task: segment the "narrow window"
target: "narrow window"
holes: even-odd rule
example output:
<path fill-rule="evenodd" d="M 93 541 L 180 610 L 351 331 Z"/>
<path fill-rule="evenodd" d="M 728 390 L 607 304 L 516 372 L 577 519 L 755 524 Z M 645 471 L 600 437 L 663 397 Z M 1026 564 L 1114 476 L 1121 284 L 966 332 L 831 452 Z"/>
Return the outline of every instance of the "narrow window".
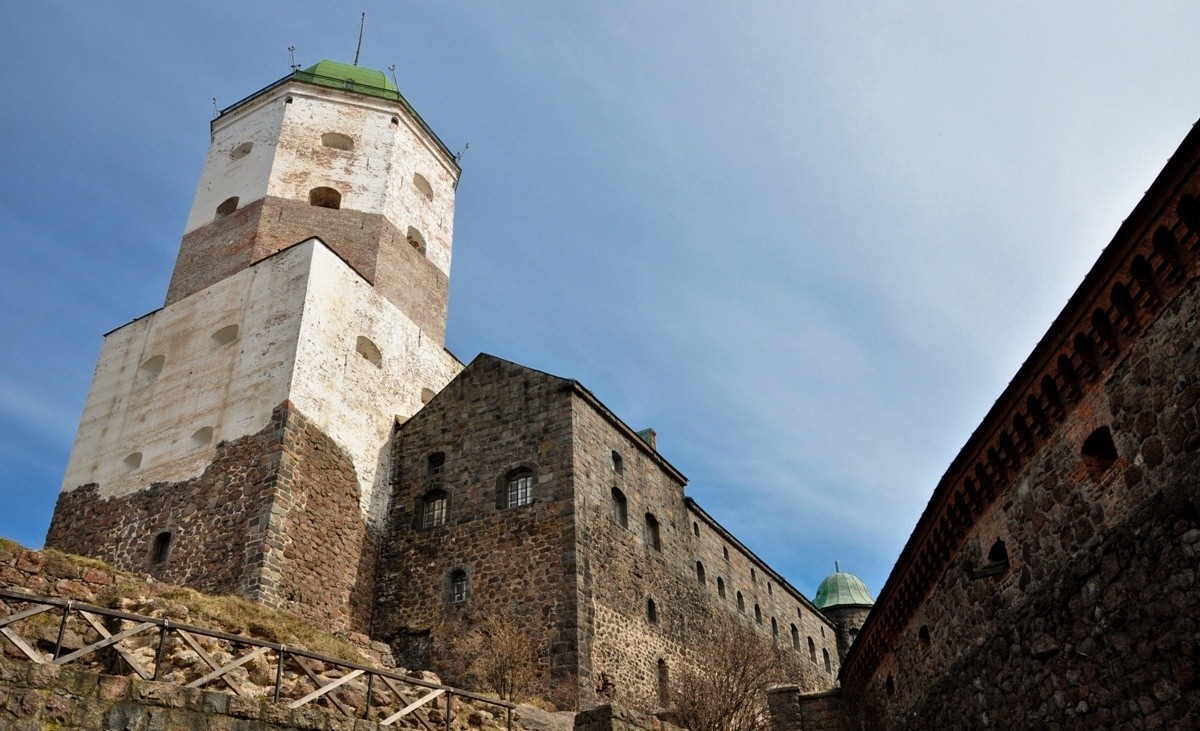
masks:
<path fill-rule="evenodd" d="M 658 617 L 655 603 L 653 599 L 647 599 L 647 617 L 649 622 L 653 624 L 657 623 Z"/>
<path fill-rule="evenodd" d="M 886 693 L 889 697 L 894 696 L 895 692 L 895 686 L 893 676 L 889 674 L 886 679 L 885 686 Z"/>
<path fill-rule="evenodd" d="M 141 452 L 133 452 L 125 457 L 122 462 L 126 472 L 130 472 L 139 468 L 142 462 L 142 458 L 143 456 Z"/>
<path fill-rule="evenodd" d="M 400 122 L 399 118 L 395 116 L 394 115 L 391 119 L 390 123 L 395 126 L 399 126 Z"/>
<path fill-rule="evenodd" d="M 993 565 L 998 564 L 1007 564 L 1009 560 L 1005 543 L 1001 540 L 997 540 L 992 544 L 988 554 L 988 562 Z"/>
<path fill-rule="evenodd" d="M 214 432 L 213 427 L 202 427 L 194 432 L 191 437 L 191 443 L 193 448 L 202 447 L 212 442 Z"/>
<path fill-rule="evenodd" d="M 763 616 L 759 605 L 755 603 L 754 608 L 754 615 L 756 623 L 761 625 L 763 622 Z"/>
<path fill-rule="evenodd" d="M 823 648 L 822 651 L 824 662 L 824 667 L 827 674 L 831 674 L 832 673 L 830 657 L 828 650 Z"/>
<path fill-rule="evenodd" d="M 918 636 L 919 644 L 923 647 L 928 647 L 930 644 L 930 634 L 927 626 L 922 625 L 919 630 Z"/>
<path fill-rule="evenodd" d="M 799 650 L 800 646 L 800 642 L 798 629 L 795 624 L 790 625 L 791 640 L 793 649 Z"/>
<path fill-rule="evenodd" d="M 757 583 L 757 577 L 756 572 L 754 568 L 751 568 L 750 572 L 750 576 L 752 583 Z"/>
<path fill-rule="evenodd" d="M 361 356 L 373 365 L 377 367 L 382 367 L 382 354 L 378 347 L 368 338 L 364 336 L 358 336 L 356 342 L 355 350 Z"/>
<path fill-rule="evenodd" d="M 664 707 L 669 705 L 669 684 L 668 669 L 666 661 L 660 658 L 657 662 L 657 687 L 659 699 L 659 704 Z"/>
<path fill-rule="evenodd" d="M 236 340 L 239 332 L 239 326 L 235 324 L 223 327 L 216 331 L 211 335 L 211 339 L 216 346 L 220 346 L 228 344 Z"/>
<path fill-rule="evenodd" d="M 245 142 L 237 146 L 231 151 L 230 156 L 231 159 L 236 160 L 247 156 L 250 152 L 253 146 L 253 142 Z"/>
<path fill-rule="evenodd" d="M 237 210 L 239 203 L 239 196 L 232 196 L 223 201 L 216 209 L 215 219 L 221 219 L 231 214 Z"/>
<path fill-rule="evenodd" d="M 427 250 L 425 238 L 419 230 L 411 226 L 407 230 L 407 241 L 417 252 L 424 256 Z"/>
<path fill-rule="evenodd" d="M 627 503 L 624 495 L 618 488 L 613 487 L 611 491 L 612 499 L 612 518 L 615 523 L 623 528 L 627 528 Z"/>
<path fill-rule="evenodd" d="M 342 197 L 340 192 L 333 188 L 324 186 L 311 189 L 309 195 L 309 201 L 311 206 L 332 209 L 340 209 L 341 201 Z"/>
<path fill-rule="evenodd" d="M 164 564 L 167 560 L 169 554 L 172 537 L 171 532 L 160 532 L 155 537 L 153 542 L 151 558 L 153 564 L 158 565 Z"/>
<path fill-rule="evenodd" d="M 623 474 L 623 459 L 619 453 L 614 450 L 611 453 L 611 457 L 613 469 L 617 474 Z"/>
<path fill-rule="evenodd" d="M 1116 462 L 1118 455 L 1109 427 L 1105 426 L 1094 430 L 1085 440 L 1082 446 L 1081 451 L 1084 466 L 1088 473 L 1094 476 L 1102 475 Z"/>
<path fill-rule="evenodd" d="M 717 577 L 717 586 L 718 596 L 723 599 L 726 597 L 725 585 L 722 577 Z"/>
<path fill-rule="evenodd" d="M 807 643 L 809 652 L 810 660 L 813 664 L 817 664 L 817 659 L 814 640 L 810 635 L 807 639 Z"/>
<path fill-rule="evenodd" d="M 293 97 L 290 96 L 286 97 L 285 102 L 287 104 L 292 104 L 293 102 Z"/>
<path fill-rule="evenodd" d="M 730 560 L 730 556 L 729 551 L 727 547 L 723 546 L 722 551 L 723 549 L 723 554 L 724 560 L 728 561 Z"/>
<path fill-rule="evenodd" d="M 771 626 L 772 634 L 773 638 L 778 639 L 778 626 L 777 621 L 775 617 L 771 617 Z"/>
<path fill-rule="evenodd" d="M 736 594 L 736 599 L 737 607 L 740 612 L 745 613 L 745 605 L 744 598 L 742 592 L 738 591 Z"/>
<path fill-rule="evenodd" d="M 344 134 L 333 132 L 323 133 L 321 138 L 322 146 L 345 151 L 351 151 L 354 147 L 354 142 L 352 138 Z"/>
<path fill-rule="evenodd" d="M 434 197 L 432 188 L 426 178 L 418 173 L 415 173 L 413 177 L 413 183 L 415 188 L 426 198 L 430 201 L 432 201 Z"/>
<path fill-rule="evenodd" d="M 692 528 L 694 536 L 699 537 L 700 534 L 699 529 L 698 523 L 694 521 L 692 525 Z"/>
<path fill-rule="evenodd" d="M 435 452 L 427 456 L 426 463 L 427 476 L 430 481 L 438 481 L 442 476 L 446 459 L 445 453 L 441 452 Z"/>
<path fill-rule="evenodd" d="M 653 514 L 647 513 L 645 516 L 645 543 L 656 551 L 661 551 L 661 541 L 659 523 Z"/>
<path fill-rule="evenodd" d="M 449 583 L 448 599 L 450 603 L 461 603 L 467 600 L 469 593 L 469 587 L 468 578 L 466 572 L 458 568 L 450 574 Z"/>
<path fill-rule="evenodd" d="M 698 583 L 702 585 L 706 584 L 706 578 L 704 564 L 700 561 L 696 561 L 696 575 Z"/>
<path fill-rule="evenodd" d="M 767 590 L 769 595 L 772 595 L 773 593 L 772 589 L 772 585 L 770 581 L 768 581 L 767 584 Z"/>
<path fill-rule="evenodd" d="M 509 473 L 506 482 L 506 504 L 508 508 L 521 507 L 532 503 L 534 476 L 530 470 L 522 468 Z"/>
<path fill-rule="evenodd" d="M 448 497 L 444 491 L 436 490 L 428 493 L 422 498 L 421 526 L 425 529 L 431 529 L 445 525 L 447 519 Z"/>

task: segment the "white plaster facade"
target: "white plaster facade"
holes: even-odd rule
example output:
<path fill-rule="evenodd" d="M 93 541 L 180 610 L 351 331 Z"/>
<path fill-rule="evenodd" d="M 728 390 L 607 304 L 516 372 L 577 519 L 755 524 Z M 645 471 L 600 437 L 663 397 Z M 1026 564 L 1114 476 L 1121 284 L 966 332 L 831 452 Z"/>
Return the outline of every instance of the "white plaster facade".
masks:
<path fill-rule="evenodd" d="M 386 448 L 395 419 L 406 419 L 423 405 L 422 392 L 439 390 L 463 368 L 457 359 L 410 321 L 319 240 L 311 238 L 205 289 L 107 334 L 63 482 L 63 491 L 96 482 L 103 497 L 125 494 L 159 482 L 181 481 L 200 475 L 213 457 L 218 442 L 256 433 L 268 425 L 273 408 L 287 400 L 350 454 L 359 478 L 364 516 L 374 520 L 381 515 L 386 496 L 387 459 Z M 382 355 L 377 366 L 355 350 L 360 336 L 368 338 Z M 238 325 L 237 339 L 221 345 L 211 336 L 229 325 Z M 192 435 L 207 427 L 214 431 L 209 444 L 195 444 Z M 152 374 L 141 367 L 156 356 L 163 356 L 161 371 Z M 124 461 L 132 453 L 142 454 L 140 465 L 133 469 Z"/>
<path fill-rule="evenodd" d="M 332 187 L 342 193 L 341 208 L 383 215 L 403 233 L 414 227 L 425 241 L 425 256 L 448 277 L 450 271 L 457 165 L 399 102 L 288 80 L 263 92 L 218 117 L 212 122 L 211 142 L 185 228 L 185 235 L 215 220 L 219 204 L 236 195 L 239 208 L 267 196 L 307 202 L 313 187 Z M 331 133 L 347 136 L 354 146 L 349 151 L 325 145 L 322 136 Z M 247 142 L 252 146 L 244 155 L 239 152 Z M 427 191 L 417 180 L 418 174 L 427 184 Z"/>

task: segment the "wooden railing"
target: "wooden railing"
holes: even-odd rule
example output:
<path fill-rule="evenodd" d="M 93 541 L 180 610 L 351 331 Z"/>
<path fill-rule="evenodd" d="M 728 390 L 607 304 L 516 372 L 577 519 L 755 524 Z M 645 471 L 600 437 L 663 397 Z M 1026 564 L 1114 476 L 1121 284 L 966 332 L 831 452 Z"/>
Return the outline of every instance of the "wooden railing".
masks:
<path fill-rule="evenodd" d="M 195 689 L 221 682 L 224 691 L 248 698 L 268 696 L 292 709 L 313 705 L 351 717 L 377 721 L 381 726 L 390 726 L 411 715 L 427 731 L 436 731 L 428 716 L 433 701 L 444 697 L 444 710 L 441 714 L 446 731 L 450 731 L 455 697 L 466 699 L 506 712 L 508 730 L 512 731 L 514 704 L 380 668 L 355 663 L 293 647 L 176 622 L 99 607 L 63 599 L 37 596 L 0 589 L 0 610 L 8 614 L 0 618 L 0 633 L 30 661 L 40 664 L 91 663 L 109 671 L 113 662 L 125 665 L 142 680 L 173 680 Z M 253 664 L 269 663 L 274 675 L 273 686 L 250 682 L 232 671 Z M 30 640 L 21 633 L 36 630 L 36 616 L 52 616 L 57 625 L 52 652 L 47 638 Z M 167 663 L 166 656 L 173 649 L 193 653 L 197 659 L 189 666 Z M 82 647 L 63 648 L 67 637 L 77 638 Z M 209 638 L 209 650 L 198 638 Z M 223 662 L 213 655 L 229 655 Z M 312 690 L 300 695 L 300 688 Z M 13 605 L 26 605 L 15 611 Z"/>

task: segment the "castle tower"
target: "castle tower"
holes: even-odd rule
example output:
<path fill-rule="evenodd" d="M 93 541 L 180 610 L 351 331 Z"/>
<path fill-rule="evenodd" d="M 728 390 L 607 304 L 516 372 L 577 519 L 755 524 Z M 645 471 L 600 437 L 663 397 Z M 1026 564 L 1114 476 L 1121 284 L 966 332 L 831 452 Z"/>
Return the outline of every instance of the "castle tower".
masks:
<path fill-rule="evenodd" d="M 214 592 L 235 593 L 314 616 L 328 625 L 366 628 L 375 539 L 387 502 L 387 444 L 395 422 L 407 419 L 462 369 L 444 347 L 454 196 L 460 170 L 453 156 L 381 72 L 323 60 L 270 85 L 222 111 L 211 124 L 211 141 L 163 308 L 106 334 L 46 545 L 104 559 L 124 568 Z"/>
<path fill-rule="evenodd" d="M 835 561 L 835 572 L 824 579 L 819 586 L 813 603 L 831 620 L 838 626 L 837 641 L 839 661 L 844 660 L 874 604 L 874 600 L 864 582 L 855 575 L 841 571 Z"/>

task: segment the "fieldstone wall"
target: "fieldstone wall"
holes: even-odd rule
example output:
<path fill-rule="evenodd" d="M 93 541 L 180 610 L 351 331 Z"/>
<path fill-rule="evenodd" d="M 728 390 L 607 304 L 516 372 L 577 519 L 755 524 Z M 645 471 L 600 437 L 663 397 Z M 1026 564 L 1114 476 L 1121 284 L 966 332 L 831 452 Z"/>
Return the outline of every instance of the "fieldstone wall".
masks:
<path fill-rule="evenodd" d="M 837 662 L 834 628 L 803 597 L 684 496 L 684 477 L 647 449 L 637 436 L 622 428 L 588 399 L 576 397 L 574 404 L 575 492 L 580 567 L 580 623 L 585 629 L 581 647 L 580 678 L 591 677 L 595 685 L 580 689 L 592 703 L 603 678 L 612 684 L 609 697 L 637 708 L 659 708 L 675 677 L 687 667 L 711 661 L 709 641 L 716 622 L 733 621 L 772 640 L 792 661 L 795 682 L 814 689 L 831 687 Z M 614 509 L 615 490 L 625 497 L 624 524 Z M 657 547 L 648 524 L 648 514 L 658 523 Z M 826 672 L 822 651 L 826 646 L 831 656 L 831 668 Z M 813 637 L 815 652 L 808 651 L 807 639 Z"/>
<path fill-rule="evenodd" d="M 576 714 L 574 722 L 574 731 L 681 731 L 677 726 L 653 716 L 640 713 L 618 705 L 606 704 Z"/>
<path fill-rule="evenodd" d="M 199 478 L 175 483 L 156 483 L 146 490 L 103 499 L 93 484 L 60 494 L 46 542 L 47 547 L 103 560 L 124 570 L 215 594 L 239 594 L 298 614 L 326 629 L 364 631 L 369 625 L 375 544 L 359 511 L 357 479 L 352 464 L 338 446 L 287 403 L 274 409 L 269 426 L 257 434 L 219 444 L 211 464 Z M 155 561 L 156 536 L 171 534 L 165 561 Z"/>
<path fill-rule="evenodd" d="M 379 566 L 374 637 L 393 644 L 398 659 L 411 667 L 436 666 L 452 681 L 454 668 L 442 664 L 451 639 L 488 614 L 500 614 L 527 632 L 537 647 L 546 681 L 575 674 L 577 631 L 575 596 L 576 563 L 571 468 L 570 398 L 562 380 L 482 354 L 413 418 L 398 428 L 395 438 L 393 492 Z M 505 477 L 516 469 L 528 469 L 533 475 L 532 504 L 508 508 Z M 434 491 L 443 491 L 448 502 L 445 524 L 428 528 L 422 526 L 423 501 Z M 452 572 L 466 572 L 467 600 L 455 602 L 449 592 Z M 433 475 L 429 461 L 434 453 L 444 455 L 444 465 Z"/>
<path fill-rule="evenodd" d="M 1197 582 L 1197 559 L 1200 555 L 1200 461 L 1196 450 L 1200 449 L 1200 287 L 1194 279 L 1139 337 L 1107 379 L 1077 402 L 1048 441 L 976 521 L 963 547 L 871 675 L 867 686 L 848 688 L 860 702 L 860 721 L 872 728 L 1006 728 L 1044 726 L 1067 728 L 1185 728 L 1200 725 L 1200 681 L 1196 672 L 1200 639 L 1200 586 Z M 1109 427 L 1116 454 L 1098 463 L 1081 454 L 1081 445 L 1102 427 Z M 989 555 L 996 541 L 1003 541 L 1008 559 L 999 566 Z"/>
<path fill-rule="evenodd" d="M 795 686 L 781 686 L 769 690 L 767 695 L 773 731 L 851 731 L 857 727 L 850 725 L 849 715 L 844 708 L 842 692 L 838 689 L 814 693 L 805 693 L 802 688 Z"/>
<path fill-rule="evenodd" d="M 206 288 L 259 261 L 304 240 L 317 236 L 426 333 L 438 342 L 444 342 L 449 285 L 448 276 L 408 243 L 406 235 L 381 214 L 314 207 L 305 202 L 266 196 L 183 236 L 165 303 L 170 304 Z"/>

